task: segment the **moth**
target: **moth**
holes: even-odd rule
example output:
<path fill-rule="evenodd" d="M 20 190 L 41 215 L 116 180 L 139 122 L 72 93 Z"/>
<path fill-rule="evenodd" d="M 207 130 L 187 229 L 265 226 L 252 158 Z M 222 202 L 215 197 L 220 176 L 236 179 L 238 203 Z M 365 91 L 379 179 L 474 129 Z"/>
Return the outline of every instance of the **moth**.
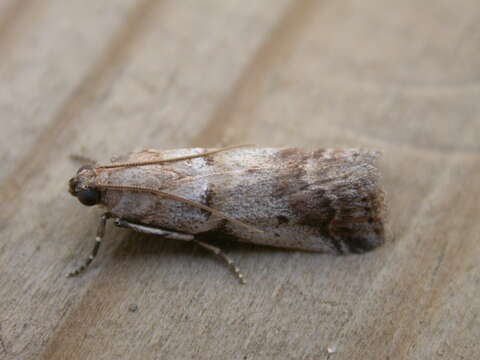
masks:
<path fill-rule="evenodd" d="M 72 277 L 83 271 L 97 255 L 104 234 L 107 220 L 112 219 L 117 226 L 170 239 L 193 242 L 219 256 L 230 266 L 241 282 L 245 282 L 244 277 L 232 260 L 218 248 L 204 241 L 204 235 L 214 234 L 238 241 L 284 248 L 335 254 L 361 253 L 372 250 L 384 243 L 384 194 L 379 183 L 379 172 L 377 166 L 378 152 L 359 149 L 318 149 L 309 151 L 296 148 L 267 148 L 236 146 L 218 149 L 193 148 L 159 151 L 149 150 L 131 153 L 117 158 L 107 165 L 84 165 L 69 182 L 69 192 L 86 206 L 98 205 L 106 210 L 101 217 L 94 248 L 84 264 L 67 275 Z"/>

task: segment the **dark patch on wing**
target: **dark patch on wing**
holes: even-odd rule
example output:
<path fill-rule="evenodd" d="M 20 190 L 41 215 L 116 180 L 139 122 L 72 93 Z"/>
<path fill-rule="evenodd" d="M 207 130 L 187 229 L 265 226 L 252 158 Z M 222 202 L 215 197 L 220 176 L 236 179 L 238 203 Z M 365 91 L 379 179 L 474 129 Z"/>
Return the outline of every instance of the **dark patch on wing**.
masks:
<path fill-rule="evenodd" d="M 284 224 L 288 224 L 289 220 L 286 216 L 282 215 L 278 215 L 277 218 L 278 224 L 280 225 Z"/>
<path fill-rule="evenodd" d="M 211 207 L 213 208 L 212 203 L 213 205 L 213 199 L 215 195 L 215 185 L 210 183 L 207 186 L 205 191 L 202 197 L 203 197 L 202 201 L 206 206 Z M 213 213 L 202 209 L 202 211 L 206 216 L 206 220 L 208 221 Z"/>
<path fill-rule="evenodd" d="M 352 186 L 347 193 L 339 192 L 335 205 L 338 209 L 337 215 L 332 223 L 330 228 L 332 235 L 343 242 L 350 252 L 355 253 L 363 253 L 374 249 L 384 243 L 383 202 L 383 192 L 380 191 L 377 186 L 368 186 L 365 184 L 357 184 L 357 187 Z M 357 195 L 352 198 L 352 191 Z"/>
<path fill-rule="evenodd" d="M 208 240 L 212 240 L 220 242 L 231 241 L 239 241 L 240 239 L 236 236 L 231 233 L 228 228 L 229 221 L 225 219 L 221 219 L 218 224 L 215 228 L 205 232 L 198 234 L 201 238 Z"/>
<path fill-rule="evenodd" d="M 331 200 L 326 196 L 327 191 L 322 189 L 310 190 L 306 189 L 291 196 L 289 202 L 291 207 L 299 218 L 300 219 L 299 223 L 305 225 L 313 226 L 328 225 L 335 215 L 335 209 L 331 206 Z"/>
<path fill-rule="evenodd" d="M 215 194 L 214 185 L 210 183 L 207 186 L 205 193 L 205 205 L 210 207 L 212 206 L 213 198 Z"/>
<path fill-rule="evenodd" d="M 322 237 L 329 239 L 334 247 L 340 252 L 346 248 L 349 252 L 358 253 L 372 250 L 384 242 L 383 205 L 383 193 L 377 183 L 376 173 L 365 167 L 349 169 L 348 166 L 344 166 L 340 173 L 335 172 L 323 174 L 323 179 L 320 172 L 317 180 L 298 192 L 290 195 L 289 202 L 292 209 L 298 217 L 300 224 L 307 225 L 317 230 Z M 340 245 L 344 244 L 345 248 Z"/>
<path fill-rule="evenodd" d="M 298 224 L 302 225 L 306 225 L 316 229 L 322 237 L 329 240 L 338 253 L 343 253 L 342 248 L 336 237 L 331 234 L 330 229 L 330 225 L 336 214 L 336 210 L 332 205 L 332 201 L 328 196 L 327 191 L 323 189 L 314 189 L 310 190 L 306 189 L 291 196 L 289 203 L 292 209 L 299 218 Z"/>
<path fill-rule="evenodd" d="M 292 179 L 286 179 L 286 181 L 281 181 L 276 185 L 271 194 L 272 197 L 276 199 L 287 198 L 299 193 L 306 189 L 309 186 L 306 182 L 300 179 L 296 181 Z"/>
<path fill-rule="evenodd" d="M 207 155 L 203 156 L 204 159 L 206 164 L 209 166 L 214 166 L 215 164 L 214 156 L 212 155 Z"/>

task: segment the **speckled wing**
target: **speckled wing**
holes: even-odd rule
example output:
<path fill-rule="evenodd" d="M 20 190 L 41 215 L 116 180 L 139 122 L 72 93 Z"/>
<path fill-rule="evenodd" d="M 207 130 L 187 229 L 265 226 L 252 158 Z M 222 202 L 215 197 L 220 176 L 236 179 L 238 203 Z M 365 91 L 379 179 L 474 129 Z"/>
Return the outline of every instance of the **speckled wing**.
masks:
<path fill-rule="evenodd" d="M 103 170 L 98 177 L 98 181 L 114 185 L 140 186 L 165 191 L 207 205 L 241 221 L 261 229 L 263 233 L 255 232 L 212 215 L 207 211 L 146 193 L 127 193 L 106 190 L 102 198 L 103 204 L 115 215 L 132 221 L 191 234 L 197 234 L 214 232 L 228 235 L 239 241 L 282 247 L 339 254 L 368 251 L 384 243 L 384 201 L 376 165 L 378 153 L 359 149 L 305 151 L 294 148 L 283 149 L 263 148 L 241 148 L 187 160 L 165 164 Z M 116 161 L 148 161 L 203 153 L 211 149 L 192 148 L 157 152 L 150 150 L 125 156 Z"/>

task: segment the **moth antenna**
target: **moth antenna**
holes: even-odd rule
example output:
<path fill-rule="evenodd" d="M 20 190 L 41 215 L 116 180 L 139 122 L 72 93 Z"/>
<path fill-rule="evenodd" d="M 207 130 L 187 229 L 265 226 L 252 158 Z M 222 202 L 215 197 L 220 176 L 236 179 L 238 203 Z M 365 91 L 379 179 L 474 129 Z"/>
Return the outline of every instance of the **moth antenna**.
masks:
<path fill-rule="evenodd" d="M 78 154 L 71 154 L 70 157 L 71 160 L 77 162 L 78 162 L 82 165 L 89 165 L 94 166 L 98 163 L 96 161 L 88 157 Z"/>
<path fill-rule="evenodd" d="M 244 144 L 242 145 L 236 145 L 206 152 L 198 154 L 191 155 L 173 158 L 169 159 L 155 160 L 140 162 L 133 162 L 121 163 L 106 165 L 97 166 L 96 169 L 108 169 L 122 167 L 132 167 L 150 165 L 167 163 L 180 161 L 197 158 L 217 153 L 239 148 L 244 147 L 248 147 L 255 146 L 252 144 Z"/>
<path fill-rule="evenodd" d="M 205 210 L 213 214 L 214 215 L 227 220 L 233 223 L 244 227 L 256 232 L 263 233 L 264 231 L 236 219 L 227 215 L 220 211 L 210 207 L 202 204 L 179 196 L 154 189 L 134 186 L 109 185 L 107 184 L 95 184 L 94 187 L 101 189 L 105 189 L 123 191 L 142 192 L 151 193 L 167 199 L 169 199 L 185 203 L 197 208 Z"/>

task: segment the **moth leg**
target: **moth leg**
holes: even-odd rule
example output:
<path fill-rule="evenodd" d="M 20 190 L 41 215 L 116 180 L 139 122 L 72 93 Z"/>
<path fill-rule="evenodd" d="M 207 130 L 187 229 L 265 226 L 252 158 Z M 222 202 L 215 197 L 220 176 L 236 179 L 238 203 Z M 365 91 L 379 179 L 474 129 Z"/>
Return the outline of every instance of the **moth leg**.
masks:
<path fill-rule="evenodd" d="M 239 280 L 241 284 L 245 284 L 246 282 L 243 275 L 240 270 L 235 264 L 232 259 L 225 254 L 220 248 L 210 245 L 198 240 L 194 239 L 193 241 L 202 247 L 212 252 L 224 260 L 235 274 Z"/>
<path fill-rule="evenodd" d="M 144 233 L 158 235 L 169 239 L 187 241 L 191 241 L 194 239 L 194 235 L 176 232 L 172 231 L 140 224 L 133 223 L 121 218 L 117 218 L 115 221 L 115 225 L 119 227 L 127 228 L 136 231 Z"/>
<path fill-rule="evenodd" d="M 105 233 L 106 223 L 111 216 L 109 213 L 104 213 L 100 218 L 100 222 L 97 231 L 94 248 L 84 264 L 67 274 L 67 277 L 72 277 L 77 275 L 84 271 L 90 264 L 96 256 L 100 247 L 103 238 Z"/>
<path fill-rule="evenodd" d="M 160 228 L 153 227 L 146 225 L 133 223 L 121 218 L 115 218 L 115 225 L 125 228 L 131 229 L 139 232 L 161 236 L 165 238 L 176 240 L 188 241 L 192 241 L 196 243 L 202 247 L 212 252 L 216 255 L 222 258 L 228 265 L 236 275 L 241 283 L 245 284 L 244 276 L 239 269 L 229 257 L 218 248 L 214 246 L 205 243 L 199 240 L 195 239 L 194 235 L 182 233 L 177 232 Z"/>

